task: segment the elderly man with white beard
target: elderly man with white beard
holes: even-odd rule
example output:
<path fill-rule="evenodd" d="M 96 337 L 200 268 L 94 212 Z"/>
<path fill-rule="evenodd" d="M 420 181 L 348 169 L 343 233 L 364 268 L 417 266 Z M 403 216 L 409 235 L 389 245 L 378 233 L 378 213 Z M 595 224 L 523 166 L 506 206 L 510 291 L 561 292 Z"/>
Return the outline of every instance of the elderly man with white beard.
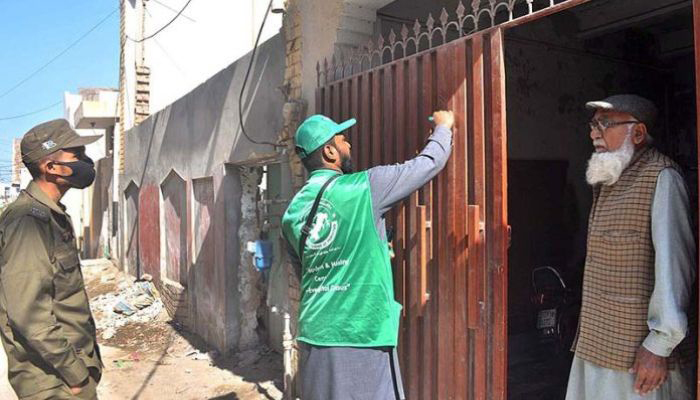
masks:
<path fill-rule="evenodd" d="M 694 380 L 692 376 L 694 352 L 685 350 L 690 341 L 684 341 L 688 331 L 687 310 L 694 280 L 695 244 L 689 209 L 688 193 L 678 165 L 652 147 L 649 131 L 658 112 L 652 102 L 636 95 L 615 95 L 603 100 L 586 103 L 587 108 L 596 110 L 590 125 L 590 134 L 595 150 L 589 162 L 585 177 L 593 189 L 593 202 L 589 218 L 588 235 L 581 312 L 576 340 L 571 351 L 575 352 L 566 395 L 567 400 L 633 399 L 680 400 L 693 398 Z"/>

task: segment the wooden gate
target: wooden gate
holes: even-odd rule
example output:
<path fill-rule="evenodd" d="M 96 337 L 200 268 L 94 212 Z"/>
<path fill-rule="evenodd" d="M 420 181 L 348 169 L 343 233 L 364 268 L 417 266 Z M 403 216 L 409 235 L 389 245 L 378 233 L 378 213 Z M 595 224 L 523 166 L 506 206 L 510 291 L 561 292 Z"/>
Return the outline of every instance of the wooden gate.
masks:
<path fill-rule="evenodd" d="M 479 398 L 487 398 L 486 393 L 505 393 L 506 355 L 506 273 L 505 144 L 504 83 L 501 30 L 497 30 L 436 48 L 328 85 L 318 90 L 320 112 L 338 120 L 356 117 L 359 123 L 349 132 L 357 164 L 363 169 L 374 165 L 396 163 L 414 157 L 426 142 L 431 126 L 427 118 L 435 109 L 450 109 L 456 112 L 453 155 L 444 171 L 427 186 L 393 209 L 388 216 L 388 225 L 395 230 L 395 277 L 397 298 L 404 306 L 399 347 L 406 391 L 410 399 L 435 399 L 468 398 L 471 390 Z"/>
<path fill-rule="evenodd" d="M 367 55 L 336 64 L 336 59 L 319 67 L 319 88 L 316 94 L 316 111 L 339 121 L 357 117 L 358 123 L 350 131 L 354 160 L 361 170 L 375 165 L 397 163 L 414 157 L 424 145 L 432 127 L 427 117 L 436 109 L 453 109 L 456 117 L 452 155 L 445 170 L 426 186 L 395 207 L 387 216 L 387 226 L 395 230 L 394 246 L 397 257 L 393 260 L 397 300 L 404 305 L 399 347 L 404 386 L 409 399 L 505 399 L 507 376 L 507 250 L 508 246 L 505 93 L 503 29 L 571 7 L 586 0 L 552 1 L 543 9 L 533 10 L 533 1 L 489 2 L 491 8 L 481 12 L 477 1 L 472 15 L 459 3 L 456 22 L 443 10 L 438 27 L 431 15 L 427 21 L 427 31 L 417 21 L 411 38 L 405 26 L 398 42 L 392 31 L 387 45 L 382 38 L 376 45 L 369 43 Z M 490 27 L 479 32 L 479 19 L 487 13 L 490 18 Z M 529 6 L 520 17 L 513 16 L 518 4 Z M 464 37 L 465 27 L 471 24 L 472 33 Z M 449 42 L 451 30 L 458 37 Z M 505 22 L 497 24 L 500 14 Z"/>

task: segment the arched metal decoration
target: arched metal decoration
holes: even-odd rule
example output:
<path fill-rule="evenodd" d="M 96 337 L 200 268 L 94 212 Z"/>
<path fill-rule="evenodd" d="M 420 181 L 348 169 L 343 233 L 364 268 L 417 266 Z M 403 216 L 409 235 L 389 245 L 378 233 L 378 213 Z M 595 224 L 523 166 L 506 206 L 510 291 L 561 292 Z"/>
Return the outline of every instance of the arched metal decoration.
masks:
<path fill-rule="evenodd" d="M 397 60 L 409 55 L 441 45 L 450 41 L 524 17 L 566 1 L 567 0 L 548 0 L 536 10 L 535 0 L 472 0 L 469 11 L 461 0 L 452 15 L 443 7 L 437 22 L 431 12 L 423 23 L 417 19 L 411 28 L 403 24 L 398 36 L 392 28 L 386 40 L 383 35 L 371 40 L 363 48 L 347 50 L 331 56 L 331 62 L 326 58 L 316 64 L 318 86 L 322 86 L 381 65 Z M 504 19 L 497 22 L 497 16 Z M 449 31 L 455 34 L 448 36 Z"/>

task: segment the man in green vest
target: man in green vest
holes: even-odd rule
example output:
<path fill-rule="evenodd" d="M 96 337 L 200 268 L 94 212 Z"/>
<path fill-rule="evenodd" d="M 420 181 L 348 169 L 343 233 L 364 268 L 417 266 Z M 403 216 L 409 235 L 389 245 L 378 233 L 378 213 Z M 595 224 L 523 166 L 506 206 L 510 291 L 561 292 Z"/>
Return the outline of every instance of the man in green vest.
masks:
<path fill-rule="evenodd" d="M 60 200 L 70 188 L 83 189 L 94 182 L 95 172 L 92 160 L 85 155 L 85 146 L 98 140 L 100 136 L 80 136 L 71 128 L 66 120 L 60 119 L 40 124 L 26 133 L 21 142 L 21 158 L 33 177 L 28 186 L 0 217 L 0 337 L 8 359 L 8 376 L 11 385 L 20 399 L 42 400 L 51 399 L 97 399 L 96 386 L 101 377 L 102 364 L 96 338 L 95 323 L 88 304 L 73 227 L 70 218 Z"/>
<path fill-rule="evenodd" d="M 683 340 L 688 334 L 688 311 L 695 274 L 695 244 L 687 189 L 679 166 L 651 146 L 651 132 L 657 112 L 653 102 L 636 95 L 615 95 L 602 100 L 587 103 L 587 107 L 596 111 L 589 128 L 595 152 L 591 157 L 586 174 L 587 181 L 593 188 L 593 202 L 589 218 L 587 248 L 582 295 L 582 306 L 566 400 L 592 400 L 605 399 L 628 400 L 689 400 L 694 398 L 695 384 L 693 369 L 696 357 L 692 343 Z"/>
<path fill-rule="evenodd" d="M 394 300 L 394 292 L 384 215 L 391 207 L 431 180 L 446 164 L 451 152 L 453 116 L 451 111 L 439 111 L 432 114 L 436 127 L 427 144 L 418 156 L 402 164 L 374 167 L 365 171 L 353 173 L 352 167 L 351 146 L 343 132 L 356 123 L 354 119 L 339 124 L 322 115 L 311 116 L 300 125 L 295 137 L 297 151 L 310 175 L 308 181 L 292 200 L 283 217 L 283 234 L 288 243 L 292 259 L 301 271 L 301 299 L 297 339 L 302 347 L 300 366 L 302 399 L 307 400 L 373 400 L 404 399 L 396 352 L 401 305 Z"/>

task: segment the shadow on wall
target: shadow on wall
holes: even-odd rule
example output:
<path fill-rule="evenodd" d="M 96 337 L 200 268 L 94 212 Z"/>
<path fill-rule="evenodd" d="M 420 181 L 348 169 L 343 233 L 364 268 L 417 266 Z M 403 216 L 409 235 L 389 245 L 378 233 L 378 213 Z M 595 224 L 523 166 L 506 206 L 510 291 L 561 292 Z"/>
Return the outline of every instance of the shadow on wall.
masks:
<path fill-rule="evenodd" d="M 252 368 L 240 363 L 245 360 L 233 354 L 243 346 L 241 310 L 251 309 L 252 319 L 257 319 L 262 296 L 246 296 L 253 288 L 242 288 L 240 284 L 243 276 L 253 268 L 249 258 L 240 263 L 239 235 L 241 202 L 240 177 L 236 166 L 224 166 L 223 174 L 216 174 L 212 177 L 191 180 L 190 212 L 174 213 L 173 217 L 185 217 L 191 224 L 176 218 L 171 219 L 165 228 L 165 236 L 178 241 L 187 241 L 183 234 L 174 239 L 176 228 L 190 226 L 194 257 L 187 271 L 187 286 L 181 286 L 188 300 L 174 303 L 168 298 L 175 283 L 170 280 L 167 271 L 177 271 L 167 262 L 176 262 L 175 257 L 166 259 L 166 273 L 159 283 L 163 300 L 176 308 L 169 312 L 175 316 L 187 316 L 172 322 L 186 340 L 196 349 L 204 353 L 215 351 L 227 356 L 213 359 L 214 365 L 240 376 L 247 382 L 256 383 L 262 398 L 271 398 L 260 383 L 272 381 L 282 390 L 282 365 L 277 363 L 265 368 Z M 138 397 L 156 371 L 160 364 L 156 363 L 134 398 Z M 255 341 L 248 341 L 246 348 L 253 348 L 259 344 L 257 327 L 248 327 L 256 337 Z M 251 279 L 247 284 L 255 287 L 260 283 Z M 234 333 L 235 337 L 224 337 L 227 332 Z M 221 348 L 220 343 L 229 343 L 228 347 Z M 238 296 L 228 295 L 232 289 Z M 248 306 L 239 304 L 248 301 Z M 162 357 L 168 355 L 164 350 Z M 232 288 L 232 283 L 239 285 Z"/>
<path fill-rule="evenodd" d="M 124 219 L 122 224 L 124 236 L 123 242 L 126 243 L 125 257 L 123 258 L 126 270 L 130 275 L 137 277 L 141 277 L 141 270 L 139 265 L 138 248 L 138 208 L 139 188 L 132 180 L 129 184 L 124 192 L 124 200 L 125 206 L 121 208 L 124 210 Z"/>
<path fill-rule="evenodd" d="M 255 198 L 247 194 L 246 206 L 242 205 L 241 168 L 245 170 L 258 169 L 225 165 L 215 171 L 213 176 L 186 181 L 173 171 L 160 186 L 163 200 L 163 210 L 153 211 L 153 205 L 148 213 L 137 211 L 145 209 L 144 198 L 136 184 L 129 184 L 126 193 L 126 203 L 139 199 L 135 206 L 127 204 L 127 220 L 135 224 L 130 236 L 139 248 L 147 240 L 150 247 L 164 243 L 165 266 L 157 271 L 163 274 L 156 281 L 169 314 L 187 327 L 179 328 L 183 337 L 195 348 L 202 352 L 215 351 L 229 355 L 238 350 L 256 347 L 259 343 L 257 322 L 259 307 L 263 305 L 258 280 L 249 257 L 241 263 L 239 243 L 242 225 L 248 225 L 248 234 L 257 235 L 256 224 L 250 230 L 250 222 L 241 224 L 241 210 L 245 208 L 250 215 L 250 203 L 255 204 Z M 278 386 L 282 386 L 282 365 L 255 369 L 240 367 L 235 356 L 215 359 L 214 364 L 221 368 L 229 370 L 249 382 L 256 383 L 261 395 L 269 398 L 261 382 L 275 380 Z M 150 230 L 155 223 L 143 224 L 146 219 L 157 220 L 162 216 L 164 241 L 159 240 L 157 234 Z M 144 254 L 127 245 L 127 258 L 138 266 Z M 142 392 L 158 368 L 158 362 L 151 371 L 135 398 Z M 251 317 L 255 325 L 249 325 Z M 138 215 L 128 215 L 134 211 Z M 257 188 L 257 179 L 253 186 Z"/>
<path fill-rule="evenodd" d="M 241 242 L 258 239 L 256 200 L 261 168 L 240 166 L 252 158 L 275 154 L 271 146 L 253 145 L 241 136 L 237 104 L 242 79 L 248 59 L 244 57 L 162 111 L 152 116 L 126 134 L 126 153 L 129 158 L 123 178 L 122 219 L 124 244 L 122 258 L 129 273 L 136 276 L 150 273 L 160 291 L 168 313 L 184 324 L 183 335 L 195 348 L 205 351 L 214 349 L 223 354 L 255 348 L 260 345 L 259 310 L 264 305 L 260 279 L 249 256 L 241 257 Z M 248 133 L 260 140 L 273 140 L 281 130 L 283 97 L 278 88 L 284 75 L 284 41 L 278 36 L 262 45 L 244 96 L 244 119 Z M 223 357 L 219 366 L 242 376 L 251 383 L 282 379 L 281 365 L 252 373 L 237 366 L 235 358 Z M 157 363 L 149 376 L 159 367 Z"/>
<path fill-rule="evenodd" d="M 106 256 L 104 248 L 105 243 L 99 241 L 103 238 L 102 233 L 104 226 L 108 219 L 106 218 L 111 199 L 109 190 L 112 184 L 113 170 L 113 159 L 111 156 L 100 159 L 96 163 L 96 178 L 92 190 L 90 221 L 84 240 L 84 257 L 92 259 Z M 108 241 L 112 234 L 109 232 L 104 238 Z"/>
<path fill-rule="evenodd" d="M 165 242 L 162 243 L 165 253 L 165 273 L 167 278 L 187 288 L 187 270 L 188 254 L 187 231 L 187 182 L 174 169 L 168 175 L 161 185 L 161 189 L 163 201 L 163 220 L 166 231 L 164 236 Z"/>

